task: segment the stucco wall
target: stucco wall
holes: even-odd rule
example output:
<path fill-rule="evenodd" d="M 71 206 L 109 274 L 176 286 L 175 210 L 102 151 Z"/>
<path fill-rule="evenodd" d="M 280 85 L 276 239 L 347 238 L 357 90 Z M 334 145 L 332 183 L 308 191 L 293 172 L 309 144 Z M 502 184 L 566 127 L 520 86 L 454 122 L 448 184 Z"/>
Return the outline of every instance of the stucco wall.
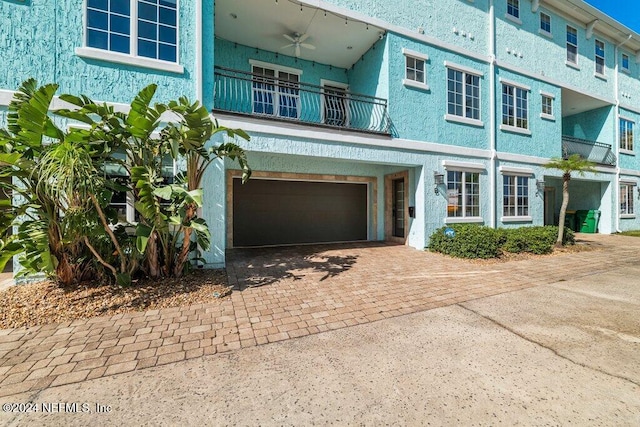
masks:
<path fill-rule="evenodd" d="M 614 107 L 604 107 L 569 116 L 563 118 L 562 134 L 578 138 L 610 144 L 613 146 L 615 137 L 614 116 Z"/>
<path fill-rule="evenodd" d="M 166 101 L 183 95 L 195 100 L 195 2 L 184 1 L 180 3 L 179 24 L 179 62 L 185 69 L 183 74 L 159 71 L 140 67 L 82 58 L 75 54 L 75 48 L 83 46 L 83 2 L 79 0 L 31 0 L 22 4 L 4 1 L 0 2 L 0 49 L 4 62 L 3 69 L 12 71 L 0 74 L 0 89 L 16 90 L 21 82 L 30 77 L 36 78 L 39 83 L 54 82 L 60 84 L 60 93 L 84 94 L 96 100 L 128 103 L 134 94 L 150 83 L 158 83 L 157 102 Z"/>

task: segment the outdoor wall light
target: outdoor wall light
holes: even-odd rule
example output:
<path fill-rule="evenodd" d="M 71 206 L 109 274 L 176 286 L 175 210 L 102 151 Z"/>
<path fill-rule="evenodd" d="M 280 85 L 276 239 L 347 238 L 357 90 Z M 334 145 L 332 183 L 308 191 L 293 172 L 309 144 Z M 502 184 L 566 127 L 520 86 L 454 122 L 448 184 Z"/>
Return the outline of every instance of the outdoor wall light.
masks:
<path fill-rule="evenodd" d="M 439 193 L 439 185 L 445 184 L 444 183 L 444 174 L 434 171 L 434 192 L 437 196 Z"/>
<path fill-rule="evenodd" d="M 536 187 L 538 192 L 540 193 L 544 192 L 545 186 L 546 184 L 544 180 L 536 180 Z"/>

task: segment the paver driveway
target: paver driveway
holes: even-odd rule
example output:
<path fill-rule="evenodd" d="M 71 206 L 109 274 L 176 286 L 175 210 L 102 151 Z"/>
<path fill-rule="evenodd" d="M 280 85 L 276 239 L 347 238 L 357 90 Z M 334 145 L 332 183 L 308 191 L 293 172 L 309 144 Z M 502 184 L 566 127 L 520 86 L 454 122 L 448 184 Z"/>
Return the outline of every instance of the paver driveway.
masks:
<path fill-rule="evenodd" d="M 242 250 L 232 251 L 228 257 L 228 271 L 230 282 L 236 289 L 230 298 L 214 303 L 97 318 L 31 328 L 0 331 L 0 395 L 8 395 L 86 380 L 246 347 L 258 345 L 374 321 L 538 285 L 614 269 L 621 264 L 639 262 L 640 239 L 611 236 L 583 236 L 587 241 L 601 250 L 502 263 L 477 263 L 453 259 L 400 246 L 371 243 Z"/>

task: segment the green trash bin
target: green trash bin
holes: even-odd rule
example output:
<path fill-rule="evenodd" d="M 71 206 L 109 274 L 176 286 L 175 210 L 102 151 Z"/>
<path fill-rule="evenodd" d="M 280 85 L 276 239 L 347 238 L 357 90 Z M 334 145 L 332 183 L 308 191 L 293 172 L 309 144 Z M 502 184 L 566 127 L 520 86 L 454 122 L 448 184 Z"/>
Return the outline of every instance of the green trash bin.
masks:
<path fill-rule="evenodd" d="M 598 228 L 599 219 L 601 212 L 598 210 L 590 210 L 586 212 L 586 217 L 582 220 L 580 228 L 580 232 L 589 233 L 596 233 Z"/>
<path fill-rule="evenodd" d="M 587 210 L 577 210 L 575 216 L 575 227 L 573 230 L 576 232 L 585 232 L 587 231 L 583 231 L 583 226 L 588 216 L 589 211 Z"/>

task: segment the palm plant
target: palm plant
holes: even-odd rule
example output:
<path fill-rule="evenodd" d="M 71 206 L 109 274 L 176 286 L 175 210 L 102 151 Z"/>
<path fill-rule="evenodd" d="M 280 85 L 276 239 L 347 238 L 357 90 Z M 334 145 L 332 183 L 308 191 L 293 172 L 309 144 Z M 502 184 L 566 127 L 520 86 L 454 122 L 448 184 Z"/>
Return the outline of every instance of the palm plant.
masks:
<path fill-rule="evenodd" d="M 562 247 L 564 232 L 564 226 L 567 208 L 569 201 L 569 183 L 573 172 L 575 172 L 582 176 L 587 172 L 596 172 L 594 163 L 582 157 L 578 154 L 573 154 L 566 158 L 554 158 L 543 166 L 546 168 L 560 170 L 563 174 L 563 197 L 560 211 L 559 220 L 558 234 L 555 246 Z"/>

